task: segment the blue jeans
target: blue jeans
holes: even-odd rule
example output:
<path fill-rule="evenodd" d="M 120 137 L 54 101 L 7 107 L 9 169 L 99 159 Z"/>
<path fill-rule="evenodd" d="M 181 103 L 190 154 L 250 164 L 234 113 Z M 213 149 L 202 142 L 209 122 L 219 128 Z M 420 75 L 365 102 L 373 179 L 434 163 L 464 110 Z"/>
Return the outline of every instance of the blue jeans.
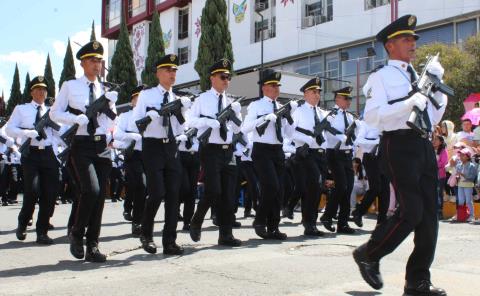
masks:
<path fill-rule="evenodd" d="M 473 188 L 463 187 L 458 186 L 458 205 L 462 205 L 467 204 L 468 207 L 470 211 L 470 218 L 473 218 L 474 216 L 473 198 L 472 194 L 473 190 Z"/>

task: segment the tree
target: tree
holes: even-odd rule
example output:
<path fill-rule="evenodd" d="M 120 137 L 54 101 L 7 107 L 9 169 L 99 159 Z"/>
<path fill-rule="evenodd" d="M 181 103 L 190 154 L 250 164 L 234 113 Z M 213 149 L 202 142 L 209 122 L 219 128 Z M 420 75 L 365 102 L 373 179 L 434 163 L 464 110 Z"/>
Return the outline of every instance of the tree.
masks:
<path fill-rule="evenodd" d="M 69 38 L 68 41 L 66 53 L 64 58 L 63 67 L 60 78 L 59 83 L 59 87 L 60 89 L 64 81 L 67 81 L 75 78 L 76 73 L 75 69 L 73 55 Z"/>
<path fill-rule="evenodd" d="M 6 110 L 5 108 L 4 93 L 2 88 L 2 94 L 0 98 L 0 117 L 5 117 Z"/>
<path fill-rule="evenodd" d="M 195 63 L 195 69 L 200 77 L 200 88 L 205 91 L 210 88 L 210 82 L 209 78 L 210 74 L 208 70 L 211 65 L 216 61 L 223 58 L 227 58 L 233 63 L 233 54 L 230 31 L 229 32 L 227 17 L 227 7 L 224 0 L 207 0 L 202 11 L 201 22 L 202 31 L 199 43 L 198 57 Z"/>
<path fill-rule="evenodd" d="M 44 76 L 46 83 L 47 81 L 47 96 L 50 97 L 54 98 L 55 96 L 55 81 L 53 77 L 52 68 L 50 58 L 48 53 L 47 58 L 44 72 Z"/>
<path fill-rule="evenodd" d="M 20 88 L 19 72 L 18 68 L 18 64 L 16 64 L 11 89 L 10 95 L 9 99 L 7 103 L 6 116 L 10 116 L 14 109 L 17 104 L 21 103 L 22 96 Z"/>
<path fill-rule="evenodd" d="M 425 62 L 427 55 L 434 55 L 440 52 L 440 61 L 445 70 L 443 78 L 445 84 L 453 88 L 455 92 L 454 96 L 448 98 L 448 104 L 443 119 L 451 120 L 457 127 L 460 126 L 462 116 L 465 112 L 463 101 L 467 98 L 470 93 L 477 92 L 480 88 L 480 74 L 478 70 L 480 66 L 480 36 L 477 35 L 468 39 L 464 45 L 463 49 L 457 45 L 450 45 L 439 43 L 425 45 L 417 49 L 417 59 L 414 64 L 418 70 L 421 70 L 421 64 Z"/>
<path fill-rule="evenodd" d="M 133 54 L 129 38 L 128 29 L 124 17 L 122 17 L 121 26 L 118 41 L 114 53 L 112 57 L 110 69 L 107 76 L 107 80 L 111 82 L 121 83 L 125 82 L 125 85 L 121 89 L 119 93 L 118 104 L 129 102 L 131 92 L 137 85 L 137 81 L 135 67 L 133 60 Z"/>
<path fill-rule="evenodd" d="M 94 20 L 92 20 L 92 25 L 91 32 L 90 41 L 96 41 L 95 28 L 94 24 Z"/>
<path fill-rule="evenodd" d="M 26 103 L 30 101 L 30 83 L 31 81 L 29 73 L 27 72 L 25 80 L 25 84 L 21 103 Z"/>
<path fill-rule="evenodd" d="M 165 56 L 165 50 L 164 46 L 163 35 L 158 12 L 155 9 L 152 19 L 149 30 L 149 41 L 146 60 L 145 61 L 145 67 L 141 75 L 142 79 L 142 83 L 152 86 L 157 85 L 158 81 L 155 74 L 156 72 L 156 64 L 160 57 Z"/>

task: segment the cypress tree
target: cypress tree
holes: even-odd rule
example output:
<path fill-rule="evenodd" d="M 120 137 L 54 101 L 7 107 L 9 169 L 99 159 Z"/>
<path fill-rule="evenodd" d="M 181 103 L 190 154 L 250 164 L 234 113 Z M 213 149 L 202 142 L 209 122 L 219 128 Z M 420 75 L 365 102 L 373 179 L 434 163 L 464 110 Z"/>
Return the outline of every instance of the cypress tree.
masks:
<path fill-rule="evenodd" d="M 160 23 L 159 16 L 158 12 L 155 10 L 152 17 L 152 21 L 150 25 L 149 33 L 149 43 L 147 52 L 147 56 L 145 62 L 145 67 L 141 75 L 143 84 L 147 84 L 151 86 L 157 85 L 158 81 L 155 74 L 156 72 L 156 64 L 158 60 L 161 56 L 165 55 L 165 51 L 163 39 L 163 35 Z"/>
<path fill-rule="evenodd" d="M 52 68 L 50 58 L 48 53 L 47 58 L 44 72 L 44 76 L 46 83 L 47 81 L 47 97 L 50 97 L 55 98 L 55 81 L 53 77 Z"/>
<path fill-rule="evenodd" d="M 4 92 L 2 88 L 2 94 L 0 98 L 0 117 L 5 117 L 6 109 L 5 110 Z"/>
<path fill-rule="evenodd" d="M 91 32 L 90 41 L 96 41 L 95 29 L 94 24 L 94 20 L 92 20 L 92 25 Z"/>
<path fill-rule="evenodd" d="M 201 20 L 201 36 L 199 42 L 199 47 L 197 59 L 195 63 L 195 69 L 200 77 L 200 88 L 205 91 L 210 88 L 209 72 L 208 71 L 209 67 L 216 61 L 222 58 L 227 58 L 233 63 L 233 54 L 230 31 L 229 32 L 227 17 L 227 7 L 224 0 L 207 0 L 202 11 Z"/>
<path fill-rule="evenodd" d="M 64 81 L 67 81 L 75 78 L 76 71 L 75 70 L 73 55 L 71 46 L 69 38 L 68 41 L 66 53 L 64 58 L 63 67 L 60 78 L 59 83 L 59 87 L 60 89 Z"/>
<path fill-rule="evenodd" d="M 27 72 L 26 76 L 25 81 L 24 91 L 23 91 L 21 104 L 26 103 L 30 101 L 30 88 L 29 86 L 31 81 L 29 73 Z"/>
<path fill-rule="evenodd" d="M 137 85 L 137 81 L 135 67 L 133 60 L 133 52 L 130 43 L 127 26 L 124 17 L 122 17 L 120 32 L 118 41 L 114 53 L 112 57 L 110 69 L 107 76 L 107 81 L 118 83 L 125 83 L 124 87 L 122 87 L 119 93 L 118 102 L 119 104 L 129 102 L 131 92 Z"/>
<path fill-rule="evenodd" d="M 20 88 L 19 72 L 18 68 L 18 64 L 16 64 L 11 89 L 10 96 L 7 104 L 6 113 L 7 116 L 10 116 L 14 109 L 17 104 L 21 103 L 22 96 Z"/>

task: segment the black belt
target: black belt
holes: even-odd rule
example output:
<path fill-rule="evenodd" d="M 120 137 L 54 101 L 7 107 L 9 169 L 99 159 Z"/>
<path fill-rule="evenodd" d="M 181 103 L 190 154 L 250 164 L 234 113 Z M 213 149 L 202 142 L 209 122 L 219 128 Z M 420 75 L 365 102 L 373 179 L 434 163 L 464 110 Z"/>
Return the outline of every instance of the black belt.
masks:
<path fill-rule="evenodd" d="M 175 140 L 172 140 L 168 138 L 157 138 L 149 137 L 145 137 L 144 140 L 153 141 L 157 141 L 162 144 L 176 143 L 175 142 Z"/>
<path fill-rule="evenodd" d="M 232 148 L 234 147 L 230 144 L 221 144 L 207 143 L 209 144 L 205 144 L 204 147 L 215 148 L 225 150 Z"/>
<path fill-rule="evenodd" d="M 106 141 L 106 135 L 77 135 L 74 137 L 74 141 L 85 142 L 93 142 Z"/>
<path fill-rule="evenodd" d="M 52 150 L 52 146 L 51 145 L 45 146 L 35 146 L 31 145 L 29 149 L 30 149 L 30 152 L 35 151 L 39 152 L 48 151 Z"/>
<path fill-rule="evenodd" d="M 383 136 L 406 136 L 413 137 L 428 138 L 429 134 L 427 132 L 426 136 L 423 136 L 417 132 L 412 129 L 398 129 L 400 130 L 387 131 L 383 131 L 382 137 Z"/>
<path fill-rule="evenodd" d="M 322 148 L 310 148 L 308 149 L 309 153 L 320 153 L 320 154 L 325 152 L 326 151 Z"/>
<path fill-rule="evenodd" d="M 351 149 L 341 149 L 337 150 L 333 149 L 327 149 L 327 151 L 333 152 L 337 152 L 347 154 L 352 154 L 353 152 L 353 150 Z"/>

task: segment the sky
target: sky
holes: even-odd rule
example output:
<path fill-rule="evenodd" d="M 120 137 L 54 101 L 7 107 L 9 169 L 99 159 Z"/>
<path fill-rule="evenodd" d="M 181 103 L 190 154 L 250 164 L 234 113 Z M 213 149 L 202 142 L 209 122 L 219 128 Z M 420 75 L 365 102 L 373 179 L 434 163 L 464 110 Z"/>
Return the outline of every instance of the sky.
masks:
<path fill-rule="evenodd" d="M 0 10 L 2 14 L 2 20 L 0 24 L 0 34 L 1 38 L 0 45 L 0 96 L 3 89 L 6 101 L 8 100 L 12 83 L 16 63 L 18 63 L 20 78 L 21 91 L 23 91 L 26 75 L 28 71 L 31 78 L 43 74 L 48 52 L 52 63 L 53 74 L 58 90 L 58 82 L 63 66 L 63 60 L 65 55 L 68 38 L 70 37 L 74 57 L 80 47 L 72 41 L 82 44 L 89 42 L 92 21 L 95 21 L 96 38 L 104 45 L 106 60 L 108 55 L 107 40 L 101 37 L 101 0 L 0 0 Z M 77 77 L 81 75 L 81 68 L 76 60 L 76 69 Z"/>

